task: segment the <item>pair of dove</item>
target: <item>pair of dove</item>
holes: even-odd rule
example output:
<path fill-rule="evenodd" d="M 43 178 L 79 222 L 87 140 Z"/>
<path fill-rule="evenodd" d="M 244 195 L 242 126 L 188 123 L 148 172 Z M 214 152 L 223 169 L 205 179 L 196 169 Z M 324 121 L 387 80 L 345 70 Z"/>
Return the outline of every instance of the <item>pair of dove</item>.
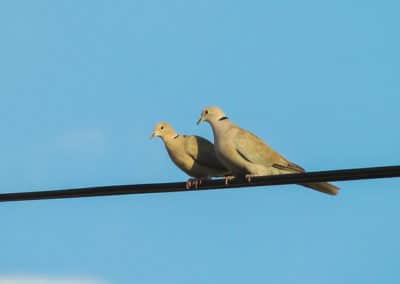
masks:
<path fill-rule="evenodd" d="M 201 116 L 197 123 L 208 122 L 212 129 L 214 137 L 214 144 L 204 138 L 193 135 L 178 135 L 169 123 L 165 122 L 158 123 L 154 129 L 151 138 L 156 137 L 160 137 L 164 143 L 170 157 L 175 164 L 188 175 L 195 178 L 188 180 L 186 187 L 189 188 L 193 185 L 198 186 L 202 179 L 208 179 L 212 177 L 225 177 L 226 184 L 232 177 L 246 177 L 249 182 L 253 176 L 261 176 L 298 173 L 306 172 L 303 168 L 296 164 L 291 162 L 273 149 L 257 136 L 233 123 L 224 113 L 221 109 L 215 106 L 211 106 L 206 108 L 201 112 Z M 339 188 L 327 182 L 317 182 L 300 184 L 324 193 L 334 195 L 338 194 Z"/>

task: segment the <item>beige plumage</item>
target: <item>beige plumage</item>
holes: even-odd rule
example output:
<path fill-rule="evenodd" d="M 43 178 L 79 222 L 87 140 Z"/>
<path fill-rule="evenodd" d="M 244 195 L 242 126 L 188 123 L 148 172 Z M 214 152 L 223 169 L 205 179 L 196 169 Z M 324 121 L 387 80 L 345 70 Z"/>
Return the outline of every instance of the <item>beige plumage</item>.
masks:
<path fill-rule="evenodd" d="M 203 121 L 208 121 L 213 129 L 215 150 L 218 158 L 232 173 L 235 176 L 245 176 L 249 179 L 253 176 L 259 176 L 283 174 L 296 173 L 301 173 L 306 170 L 296 164 L 291 162 L 277 152 L 258 137 L 250 132 L 239 127 L 227 118 L 222 110 L 215 106 L 211 106 L 204 109 L 201 114 L 198 124 Z M 335 195 L 338 193 L 339 188 L 329 183 L 322 182 L 316 183 L 307 183 L 302 185 L 324 193 Z"/>
<path fill-rule="evenodd" d="M 189 179 L 187 185 L 189 187 L 194 184 L 196 186 L 201 183 L 201 179 L 205 179 L 213 177 L 220 177 L 229 174 L 229 172 L 221 163 L 217 158 L 215 153 L 214 146 L 211 142 L 206 139 L 199 136 L 191 135 L 181 135 L 177 134 L 171 125 L 165 121 L 157 124 L 154 128 L 151 138 L 156 137 L 160 137 L 162 140 L 172 161 L 183 171 L 190 176 L 197 179 Z"/>

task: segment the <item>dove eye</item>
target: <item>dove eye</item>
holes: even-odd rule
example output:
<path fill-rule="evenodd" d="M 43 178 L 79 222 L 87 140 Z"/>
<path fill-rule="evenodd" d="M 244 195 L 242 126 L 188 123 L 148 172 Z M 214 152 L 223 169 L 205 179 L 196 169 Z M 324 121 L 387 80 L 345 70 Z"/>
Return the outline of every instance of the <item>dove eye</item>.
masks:
<path fill-rule="evenodd" d="M 161 126 L 160 129 L 163 130 L 164 128 L 164 126 Z"/>
<path fill-rule="evenodd" d="M 208 114 L 208 110 L 205 110 L 205 114 Z"/>

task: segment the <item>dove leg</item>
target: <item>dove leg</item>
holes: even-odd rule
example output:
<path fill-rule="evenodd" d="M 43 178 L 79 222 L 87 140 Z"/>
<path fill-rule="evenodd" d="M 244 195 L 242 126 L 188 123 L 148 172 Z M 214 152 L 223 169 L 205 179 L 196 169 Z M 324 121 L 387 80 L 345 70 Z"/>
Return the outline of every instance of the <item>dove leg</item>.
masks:
<path fill-rule="evenodd" d="M 251 183 L 252 178 L 258 176 L 258 175 L 251 174 L 247 174 L 246 176 L 245 174 L 245 177 L 248 183 Z"/>
<path fill-rule="evenodd" d="M 232 175 L 227 175 L 229 176 L 224 176 L 225 185 L 228 185 L 230 182 L 231 181 L 236 177 Z"/>
<path fill-rule="evenodd" d="M 187 190 L 191 188 L 194 182 L 194 179 L 191 179 L 191 178 L 187 180 L 186 184 L 186 188 Z"/>
<path fill-rule="evenodd" d="M 186 188 L 187 190 L 191 188 L 193 186 L 195 186 L 197 188 L 198 185 L 197 180 L 198 179 L 191 178 L 187 180 L 186 184 Z"/>
<path fill-rule="evenodd" d="M 186 189 L 190 189 L 193 185 L 195 189 L 199 189 L 198 188 L 203 182 L 204 181 L 208 179 L 209 178 L 190 178 L 186 183 Z"/>

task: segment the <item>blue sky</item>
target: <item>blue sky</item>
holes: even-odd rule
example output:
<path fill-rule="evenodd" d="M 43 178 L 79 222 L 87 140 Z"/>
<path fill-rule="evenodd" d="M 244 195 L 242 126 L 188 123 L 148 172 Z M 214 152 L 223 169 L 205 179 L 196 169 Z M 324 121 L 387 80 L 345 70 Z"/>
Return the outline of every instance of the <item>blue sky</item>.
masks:
<path fill-rule="evenodd" d="M 155 123 L 168 120 L 180 133 L 201 135 L 213 139 L 209 125 L 196 125 L 201 109 L 209 105 L 219 105 L 235 123 L 255 133 L 288 158 L 309 170 L 318 170 L 400 164 L 398 120 L 400 100 L 400 51 L 398 1 L 249 1 L 243 2 L 219 1 L 3 1 L 0 5 L 0 73 L 1 153 L 0 166 L 1 192 L 12 192 L 100 185 L 182 181 L 188 178 L 171 163 L 161 142 L 148 140 Z M 10 203 L 0 204 L 0 283 L 39 283 L 142 283 L 395 283 L 400 281 L 398 263 L 400 230 L 398 226 L 400 187 L 399 179 L 337 183 L 343 189 L 339 197 L 331 197 L 297 186 L 262 187 L 233 190 Z"/>

